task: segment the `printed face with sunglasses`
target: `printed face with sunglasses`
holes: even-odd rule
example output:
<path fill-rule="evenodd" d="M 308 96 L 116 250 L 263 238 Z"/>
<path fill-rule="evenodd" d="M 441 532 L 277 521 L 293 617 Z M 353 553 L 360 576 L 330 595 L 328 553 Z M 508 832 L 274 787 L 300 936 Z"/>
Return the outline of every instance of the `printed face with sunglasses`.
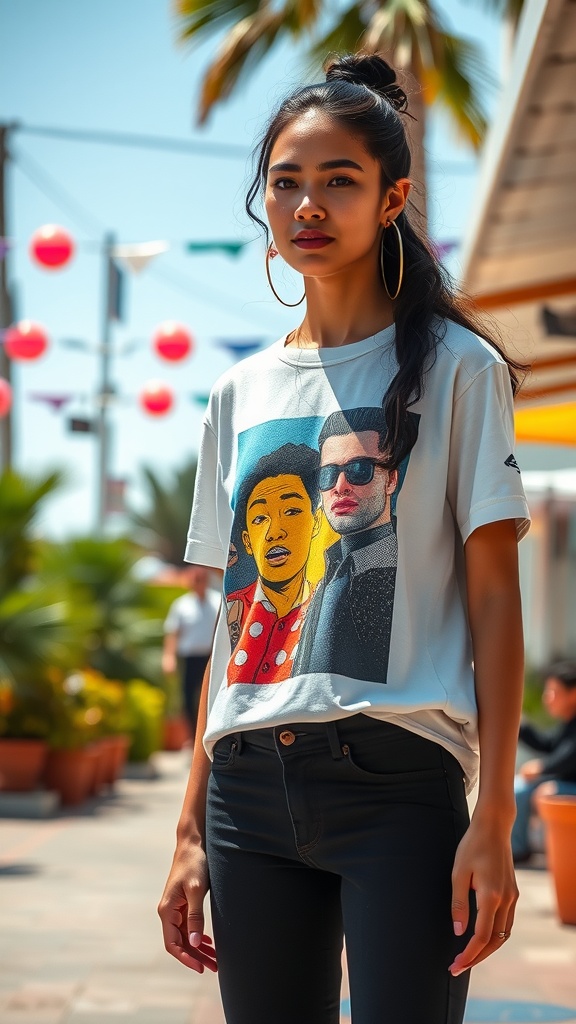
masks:
<path fill-rule="evenodd" d="M 376 431 L 362 431 L 357 433 L 327 438 L 322 446 L 319 482 L 323 508 L 327 519 L 334 530 L 342 535 L 351 534 L 376 527 L 391 521 L 390 496 L 396 489 L 398 477 L 397 471 L 385 469 L 378 446 L 379 436 Z"/>

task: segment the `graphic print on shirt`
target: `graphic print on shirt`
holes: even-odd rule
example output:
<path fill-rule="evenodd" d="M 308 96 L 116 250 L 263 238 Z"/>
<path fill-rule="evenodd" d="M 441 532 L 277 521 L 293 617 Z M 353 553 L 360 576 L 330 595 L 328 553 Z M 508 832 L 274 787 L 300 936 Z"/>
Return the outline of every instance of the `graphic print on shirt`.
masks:
<path fill-rule="evenodd" d="M 337 411 L 326 418 L 314 417 L 271 421 L 243 432 L 239 439 L 237 485 L 234 497 L 234 522 L 225 582 L 231 654 L 227 675 L 227 683 L 278 683 L 301 674 L 328 673 L 386 683 L 397 560 L 395 509 L 397 496 L 410 459 L 394 469 L 384 462 L 386 431 L 383 409 L 376 407 Z"/>

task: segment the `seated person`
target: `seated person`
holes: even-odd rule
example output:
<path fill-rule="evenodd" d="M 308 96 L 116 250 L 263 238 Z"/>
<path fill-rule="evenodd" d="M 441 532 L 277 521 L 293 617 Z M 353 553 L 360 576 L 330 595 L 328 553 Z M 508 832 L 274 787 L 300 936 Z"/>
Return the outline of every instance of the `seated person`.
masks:
<path fill-rule="evenodd" d="M 515 864 L 527 860 L 531 854 L 529 843 L 529 823 L 530 815 L 539 795 L 547 794 L 576 795 L 576 661 L 557 662 L 549 667 L 542 697 L 543 703 L 550 715 L 563 723 L 552 732 L 545 732 L 527 723 L 521 725 L 519 736 L 520 740 L 543 756 L 528 761 L 522 765 L 515 780 L 515 793 L 517 814 L 512 833 L 512 847 Z"/>

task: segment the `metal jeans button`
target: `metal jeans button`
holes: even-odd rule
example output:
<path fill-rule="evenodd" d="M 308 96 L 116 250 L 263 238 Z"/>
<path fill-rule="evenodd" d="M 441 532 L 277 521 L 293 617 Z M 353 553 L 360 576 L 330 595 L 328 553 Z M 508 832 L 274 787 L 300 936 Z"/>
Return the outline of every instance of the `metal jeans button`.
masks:
<path fill-rule="evenodd" d="M 295 734 L 292 731 L 286 730 L 279 734 L 279 739 L 282 744 L 287 746 L 293 744 L 296 738 Z"/>

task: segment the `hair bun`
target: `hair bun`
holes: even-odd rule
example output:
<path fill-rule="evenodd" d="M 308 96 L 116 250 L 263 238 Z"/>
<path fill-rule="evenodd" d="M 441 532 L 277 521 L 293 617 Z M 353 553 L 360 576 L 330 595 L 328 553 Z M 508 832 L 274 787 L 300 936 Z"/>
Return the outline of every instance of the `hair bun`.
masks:
<path fill-rule="evenodd" d="M 357 84 L 363 84 L 383 97 L 398 111 L 406 111 L 408 104 L 406 93 L 398 84 L 395 70 L 380 56 L 376 54 L 368 54 L 358 53 L 341 55 L 328 59 L 324 66 L 327 81 L 341 80 Z"/>

